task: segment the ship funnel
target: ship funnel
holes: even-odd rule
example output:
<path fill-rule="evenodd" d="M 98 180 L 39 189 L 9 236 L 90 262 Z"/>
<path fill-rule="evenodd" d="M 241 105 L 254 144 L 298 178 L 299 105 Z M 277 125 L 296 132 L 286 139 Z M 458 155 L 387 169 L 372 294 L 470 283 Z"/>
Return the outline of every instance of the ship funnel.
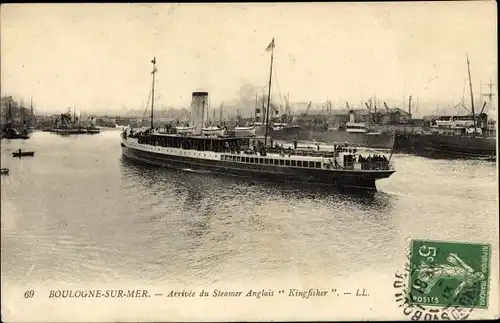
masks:
<path fill-rule="evenodd" d="M 208 102 L 208 92 L 192 92 L 191 113 L 191 118 L 195 128 L 195 134 L 202 134 L 202 129 L 204 122 L 204 116 Z"/>
<path fill-rule="evenodd" d="M 349 122 L 350 122 L 354 123 L 355 121 L 355 117 L 354 112 L 355 111 L 351 110 L 349 112 Z"/>

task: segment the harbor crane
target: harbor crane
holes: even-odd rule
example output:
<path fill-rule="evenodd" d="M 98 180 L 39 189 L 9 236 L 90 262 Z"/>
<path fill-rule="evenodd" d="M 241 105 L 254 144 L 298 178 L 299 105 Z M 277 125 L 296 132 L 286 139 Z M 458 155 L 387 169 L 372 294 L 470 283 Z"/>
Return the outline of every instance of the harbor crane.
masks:
<path fill-rule="evenodd" d="M 309 111 L 312 104 L 312 101 L 309 101 L 307 104 L 305 110 L 299 115 L 303 117 L 307 115 Z"/>

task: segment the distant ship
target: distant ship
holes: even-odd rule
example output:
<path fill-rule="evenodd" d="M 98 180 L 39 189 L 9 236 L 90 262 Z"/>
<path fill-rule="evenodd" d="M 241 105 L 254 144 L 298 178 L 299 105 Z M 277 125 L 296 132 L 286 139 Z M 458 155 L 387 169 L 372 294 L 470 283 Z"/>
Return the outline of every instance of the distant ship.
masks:
<path fill-rule="evenodd" d="M 277 135 L 272 135 L 272 139 L 287 141 L 315 141 L 329 144 L 340 143 L 348 143 L 355 146 L 382 149 L 392 149 L 394 142 L 394 134 L 390 131 L 374 131 L 368 127 L 366 123 L 356 121 L 354 111 L 350 109 L 349 114 L 349 121 L 337 127 L 330 127 L 325 129 L 305 130 L 302 130 L 298 125 L 296 131 L 285 134 Z"/>
<path fill-rule="evenodd" d="M 270 122 L 267 128 L 267 132 L 268 136 L 274 139 L 279 140 L 282 138 L 295 138 L 300 131 L 300 127 L 295 125 L 289 125 L 288 123 L 276 122 Z M 248 122 L 247 126 L 241 127 L 235 127 L 235 132 L 242 136 L 259 136 L 257 137 L 265 136 L 266 130 L 265 123 L 257 121 Z"/>
<path fill-rule="evenodd" d="M 441 157 L 467 157 L 494 158 L 496 155 L 496 137 L 487 133 L 483 119 L 477 117 L 475 122 L 471 114 L 467 116 L 457 116 L 443 117 L 439 120 L 435 121 L 428 132 L 412 136 L 406 144 L 406 147 L 398 147 L 398 150 L 430 156 Z M 474 123 L 477 125 L 474 134 Z"/>
<path fill-rule="evenodd" d="M 2 138 L 9 139 L 23 139 L 25 140 L 30 138 L 29 133 L 26 129 L 18 129 L 14 127 L 10 124 L 8 124 L 3 127 L 2 132 Z"/>
<path fill-rule="evenodd" d="M 208 92 L 192 92 L 191 114 L 195 127 L 195 134 L 163 133 L 153 129 L 153 111 L 151 115 L 151 129 L 134 134 L 127 129 L 122 134 L 121 146 L 123 156 L 135 161 L 164 167 L 185 170 L 207 172 L 253 179 L 261 179 L 279 182 L 293 182 L 332 186 L 342 189 L 349 188 L 368 190 L 376 190 L 375 180 L 390 177 L 395 171 L 388 158 L 380 156 L 362 156 L 356 149 L 345 145 L 336 147 L 333 151 L 323 152 L 288 149 L 273 149 L 252 138 L 228 136 L 210 128 L 203 130 L 205 105 L 208 99 Z M 156 72 L 156 59 L 153 59 L 153 85 Z M 152 97 L 151 112 L 154 107 L 154 97 Z M 274 38 L 269 47 L 274 48 Z"/>
<path fill-rule="evenodd" d="M 462 116 L 444 116 L 433 121 L 428 131 L 422 134 L 413 135 L 407 136 L 397 142 L 396 147 L 397 150 L 437 157 L 467 158 L 469 157 L 486 158 L 494 160 L 496 157 L 496 131 L 492 131 L 491 123 L 488 122 L 487 116 L 483 111 L 487 103 L 485 101 L 478 117 L 475 112 L 474 103 L 470 73 L 470 64 L 467 57 L 467 63 L 469 79 L 471 102 L 471 114 Z"/>
<path fill-rule="evenodd" d="M 71 135 L 92 134 L 100 134 L 100 129 L 94 125 L 95 120 L 92 116 L 90 126 L 84 126 L 80 124 L 76 115 L 74 111 L 72 119 L 71 115 L 71 111 L 67 112 L 69 113 L 61 114 L 59 119 L 57 121 L 55 128 L 50 128 L 49 131 L 63 136 Z"/>
<path fill-rule="evenodd" d="M 7 123 L 3 125 L 0 132 L 1 134 L 1 138 L 10 139 L 21 139 L 25 140 L 30 138 L 29 133 L 27 129 L 23 127 L 18 127 L 13 120 L 13 115 L 12 111 L 11 100 L 9 99 L 8 103 L 8 107 L 6 119 Z M 22 106 L 20 111 L 22 115 Z M 21 114 L 21 120 L 23 117 Z"/>

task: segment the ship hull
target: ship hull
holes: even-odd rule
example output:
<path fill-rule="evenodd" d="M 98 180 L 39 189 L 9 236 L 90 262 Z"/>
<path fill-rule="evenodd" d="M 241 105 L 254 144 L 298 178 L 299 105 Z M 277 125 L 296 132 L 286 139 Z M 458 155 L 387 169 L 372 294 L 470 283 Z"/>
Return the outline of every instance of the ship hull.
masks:
<path fill-rule="evenodd" d="M 61 135 L 72 135 L 91 134 L 99 134 L 101 129 L 97 128 L 56 128 L 48 131 Z"/>
<path fill-rule="evenodd" d="M 25 140 L 30 138 L 29 133 L 26 129 L 18 129 L 11 127 L 7 126 L 3 126 L 1 130 L 0 128 L 0 133 L 2 134 L 2 138 L 9 139 L 20 139 Z"/>
<path fill-rule="evenodd" d="M 395 170 L 379 171 L 364 171 L 342 170 L 329 171 L 321 169 L 308 169 L 286 168 L 272 165 L 252 164 L 240 164 L 218 160 L 200 159 L 158 153 L 136 149 L 122 143 L 122 153 L 124 157 L 143 163 L 170 168 L 184 170 L 209 172 L 224 175 L 228 175 L 253 179 L 259 179 L 276 182 L 304 183 L 325 186 L 330 186 L 341 190 L 345 189 L 364 190 L 376 190 L 375 180 L 383 178 L 388 178 Z"/>
<path fill-rule="evenodd" d="M 281 140 L 285 141 L 302 140 L 298 139 L 303 131 L 300 127 L 290 126 L 275 130 L 270 127 L 268 127 L 267 135 L 274 140 Z M 256 127 L 256 131 L 255 136 L 265 136 L 265 127 L 261 126 L 260 127 Z"/>
<path fill-rule="evenodd" d="M 8 139 L 10 140 L 17 139 L 26 140 L 31 138 L 27 135 L 23 135 L 21 134 L 19 135 L 4 135 L 3 134 L 2 139 Z"/>
<path fill-rule="evenodd" d="M 291 141 L 311 141 L 322 142 L 330 145 L 336 143 L 340 144 L 347 142 L 352 145 L 370 148 L 385 149 L 392 149 L 394 142 L 394 136 L 392 132 L 384 132 L 371 134 L 369 133 L 355 133 L 343 131 L 323 131 L 301 130 L 294 134 L 285 136 L 271 137 L 276 140 Z"/>
<path fill-rule="evenodd" d="M 477 158 L 486 157 L 491 158 L 496 157 L 496 138 L 488 138 L 469 136 L 458 136 L 438 135 L 431 134 L 429 135 L 402 135 L 397 137 L 396 144 L 396 151 L 410 153 L 432 157 L 445 158 Z"/>

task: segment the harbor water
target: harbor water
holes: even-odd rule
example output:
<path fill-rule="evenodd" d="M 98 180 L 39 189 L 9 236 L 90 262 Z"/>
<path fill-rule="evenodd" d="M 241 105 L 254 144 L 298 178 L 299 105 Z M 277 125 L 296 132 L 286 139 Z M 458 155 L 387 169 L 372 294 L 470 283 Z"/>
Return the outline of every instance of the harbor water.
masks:
<path fill-rule="evenodd" d="M 10 169 L 9 175 L 1 177 L 1 263 L 2 285 L 65 281 L 80 283 L 133 281 L 147 284 L 208 285 L 228 285 L 246 281 L 260 282 L 281 281 L 324 284 L 331 277 L 369 282 L 376 280 L 387 283 L 388 297 L 392 297 L 392 279 L 397 270 L 402 269 L 406 241 L 413 238 L 458 241 L 473 241 L 495 244 L 498 229 L 496 163 L 474 160 L 438 160 L 398 154 L 392 155 L 397 172 L 388 179 L 378 181 L 375 196 L 345 195 L 326 190 L 295 187 L 138 165 L 121 157 L 120 131 L 108 130 L 97 135 L 63 136 L 36 131 L 29 140 L 1 140 L 1 167 Z M 19 149 L 36 152 L 34 157 L 13 158 L 11 153 Z M 498 261 L 498 248 L 493 248 L 492 262 Z M 498 284 L 498 273 L 492 273 L 492 283 Z"/>

